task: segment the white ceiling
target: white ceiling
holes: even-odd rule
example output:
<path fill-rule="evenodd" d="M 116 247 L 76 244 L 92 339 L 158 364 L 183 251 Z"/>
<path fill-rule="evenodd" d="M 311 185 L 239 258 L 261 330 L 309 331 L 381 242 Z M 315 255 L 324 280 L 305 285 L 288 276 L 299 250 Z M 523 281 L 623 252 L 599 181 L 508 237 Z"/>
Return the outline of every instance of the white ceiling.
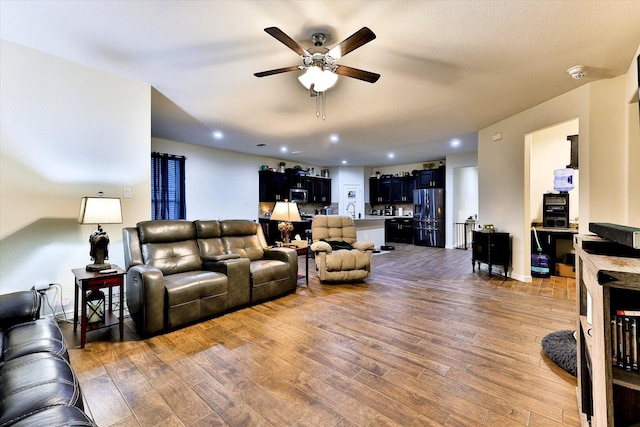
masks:
<path fill-rule="evenodd" d="M 626 73 L 640 42 L 640 1 L 144 1 L 0 1 L 0 35 L 4 39 L 152 85 L 152 136 L 287 160 L 288 165 L 298 162 L 321 166 L 337 166 L 345 159 L 351 166 L 379 166 L 411 163 L 442 158 L 449 153 L 477 151 L 477 130 L 589 82 Z M 296 72 L 256 78 L 254 72 L 301 64 L 299 56 L 262 30 L 273 25 L 304 45 L 310 45 L 311 34 L 320 30 L 328 33 L 327 47 L 331 47 L 366 25 L 378 38 L 340 59 L 337 63 L 382 74 L 375 85 L 343 76 L 326 95 L 326 122 L 315 117 L 315 101 L 296 79 Z M 587 65 L 588 77 L 574 81 L 565 70 L 579 64 Z M 214 130 L 224 131 L 225 139 L 216 142 L 211 135 Z M 448 146 L 453 137 L 462 140 L 459 149 Z M 333 133 L 340 135 L 339 143 L 331 143 L 328 138 Z M 290 153 L 280 154 L 280 146 L 286 145 Z M 397 154 L 394 160 L 386 159 L 389 152 Z"/>

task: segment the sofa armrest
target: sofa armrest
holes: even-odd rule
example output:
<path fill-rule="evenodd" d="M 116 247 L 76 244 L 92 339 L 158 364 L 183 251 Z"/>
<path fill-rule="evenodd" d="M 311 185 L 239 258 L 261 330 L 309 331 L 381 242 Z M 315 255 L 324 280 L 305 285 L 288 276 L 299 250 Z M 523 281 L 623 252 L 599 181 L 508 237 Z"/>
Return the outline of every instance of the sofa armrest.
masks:
<path fill-rule="evenodd" d="M 217 272 L 226 275 L 228 280 L 227 293 L 228 295 L 227 308 L 234 308 L 246 305 L 250 303 L 250 281 L 250 260 L 247 258 L 242 258 L 236 254 L 230 254 L 235 256 L 229 259 L 218 261 L 205 260 L 202 267 L 207 270 Z"/>
<path fill-rule="evenodd" d="M 228 254 L 221 254 L 209 257 L 206 257 L 202 260 L 205 262 L 214 262 L 212 263 L 229 260 L 241 258 L 240 254 L 235 254 L 232 253 Z M 214 271 L 216 270 L 211 270 Z"/>
<path fill-rule="evenodd" d="M 322 241 L 316 241 L 318 242 L 314 242 L 311 246 L 311 250 L 316 253 L 321 252 L 325 252 L 329 255 L 332 251 L 332 249 L 329 243 Z"/>
<path fill-rule="evenodd" d="M 165 290 L 163 273 L 158 268 L 147 265 L 137 265 L 130 268 L 127 272 L 127 284 L 126 288 L 127 304 L 131 315 L 135 320 L 139 331 L 144 335 L 152 334 L 161 331 L 164 327 L 164 312 Z"/>
<path fill-rule="evenodd" d="M 0 328 L 5 328 L 20 323 L 34 320 L 39 318 L 41 301 L 40 295 L 34 290 L 22 291 L 0 295 Z"/>
<path fill-rule="evenodd" d="M 264 250 L 264 259 L 276 259 L 284 262 L 291 263 L 295 260 L 297 261 L 297 253 L 295 249 L 283 247 L 273 247 Z"/>
<path fill-rule="evenodd" d="M 373 251 L 375 246 L 373 242 L 365 241 L 361 242 L 357 241 L 352 243 L 353 248 L 359 250 L 363 252 L 368 251 L 368 250 Z"/>

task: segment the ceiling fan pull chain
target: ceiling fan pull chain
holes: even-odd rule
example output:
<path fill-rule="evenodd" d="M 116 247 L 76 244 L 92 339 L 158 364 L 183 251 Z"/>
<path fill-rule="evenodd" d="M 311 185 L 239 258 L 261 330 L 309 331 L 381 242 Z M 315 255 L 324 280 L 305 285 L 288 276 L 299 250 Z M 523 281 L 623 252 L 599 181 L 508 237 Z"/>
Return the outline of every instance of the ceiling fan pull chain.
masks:
<path fill-rule="evenodd" d="M 324 122 L 326 118 L 325 110 L 326 112 L 326 92 L 322 92 L 322 118 Z"/>
<path fill-rule="evenodd" d="M 321 93 L 316 93 L 316 117 L 319 118 L 320 116 L 320 99 Z M 313 91 L 313 88 L 312 89 Z"/>

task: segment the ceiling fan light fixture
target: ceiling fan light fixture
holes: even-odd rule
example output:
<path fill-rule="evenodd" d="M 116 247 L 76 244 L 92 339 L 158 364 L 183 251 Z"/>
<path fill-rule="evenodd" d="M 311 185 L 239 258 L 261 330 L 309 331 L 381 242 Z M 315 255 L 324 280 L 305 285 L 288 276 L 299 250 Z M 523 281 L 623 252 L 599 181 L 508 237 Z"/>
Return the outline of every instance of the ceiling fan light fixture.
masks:
<path fill-rule="evenodd" d="M 334 86 L 338 79 L 338 75 L 328 70 L 323 70 L 317 66 L 310 66 L 301 76 L 297 77 L 300 82 L 306 89 L 310 90 L 313 85 L 314 92 L 323 92 Z"/>

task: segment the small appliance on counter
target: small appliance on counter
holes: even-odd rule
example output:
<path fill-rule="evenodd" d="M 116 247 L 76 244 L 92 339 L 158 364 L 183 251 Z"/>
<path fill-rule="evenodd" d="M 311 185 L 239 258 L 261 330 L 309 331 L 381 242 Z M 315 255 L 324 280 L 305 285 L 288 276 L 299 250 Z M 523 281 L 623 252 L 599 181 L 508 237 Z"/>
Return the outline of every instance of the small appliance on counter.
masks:
<path fill-rule="evenodd" d="M 389 205 L 386 205 L 384 209 L 384 215 L 387 216 L 393 216 L 393 206 Z"/>

